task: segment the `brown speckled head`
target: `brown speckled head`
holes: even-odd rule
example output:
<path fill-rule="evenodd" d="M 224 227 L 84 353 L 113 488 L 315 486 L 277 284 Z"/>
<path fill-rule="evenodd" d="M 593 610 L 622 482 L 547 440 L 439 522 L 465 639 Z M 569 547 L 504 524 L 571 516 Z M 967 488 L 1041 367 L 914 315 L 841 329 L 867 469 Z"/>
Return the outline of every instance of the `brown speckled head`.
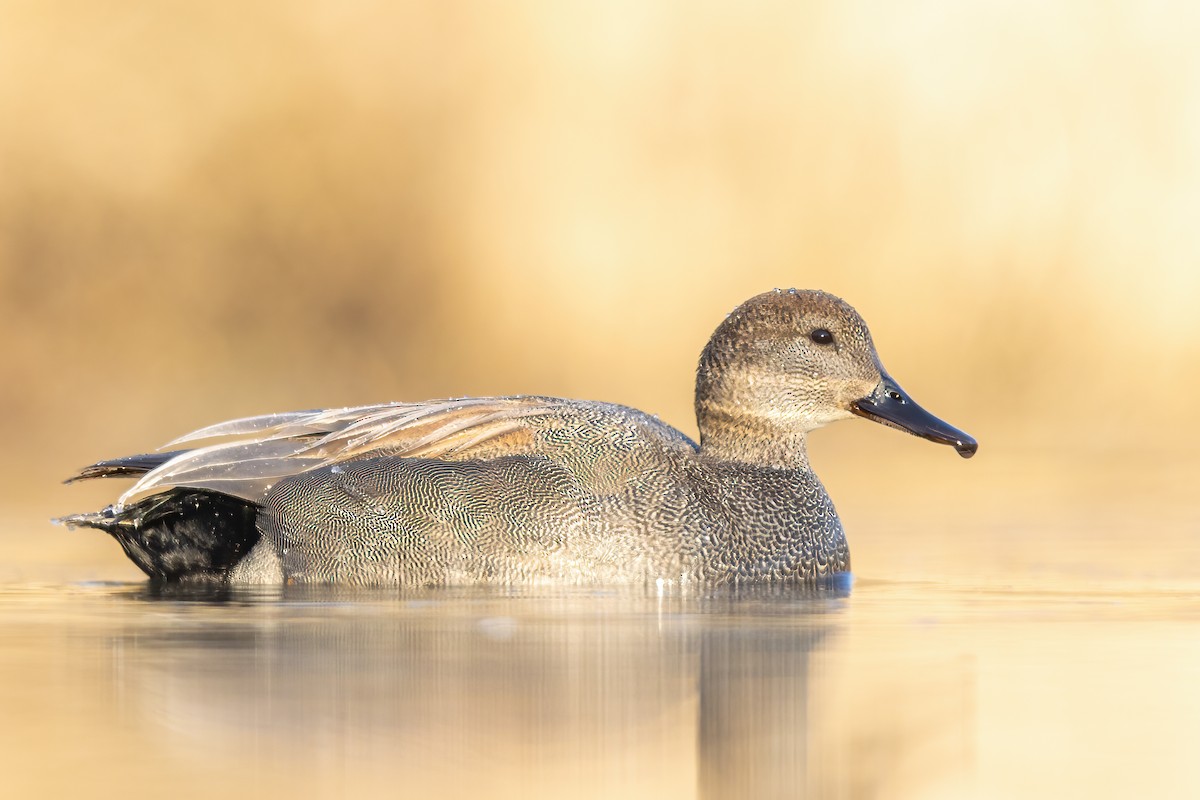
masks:
<path fill-rule="evenodd" d="M 953 444 L 965 457 L 974 453 L 974 440 L 926 413 L 904 394 L 881 366 L 870 334 L 861 316 L 843 300 L 819 290 L 776 290 L 756 296 L 735 309 L 715 331 L 699 360 L 696 389 L 696 409 L 703 451 L 717 457 L 781 466 L 805 462 L 804 442 L 807 432 L 833 421 L 859 415 L 937 441 Z"/>

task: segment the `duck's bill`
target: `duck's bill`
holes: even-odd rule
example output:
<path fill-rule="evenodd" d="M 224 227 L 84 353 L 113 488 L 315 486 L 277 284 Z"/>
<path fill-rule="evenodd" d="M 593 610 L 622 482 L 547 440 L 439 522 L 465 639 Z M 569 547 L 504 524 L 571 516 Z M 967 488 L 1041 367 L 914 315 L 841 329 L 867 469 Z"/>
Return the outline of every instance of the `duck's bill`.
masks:
<path fill-rule="evenodd" d="M 851 411 L 860 416 L 932 441 L 953 446 L 961 457 L 970 458 L 977 450 L 977 443 L 974 438 L 934 416 L 915 403 L 889 376 L 885 376 L 872 395 L 851 403 Z"/>

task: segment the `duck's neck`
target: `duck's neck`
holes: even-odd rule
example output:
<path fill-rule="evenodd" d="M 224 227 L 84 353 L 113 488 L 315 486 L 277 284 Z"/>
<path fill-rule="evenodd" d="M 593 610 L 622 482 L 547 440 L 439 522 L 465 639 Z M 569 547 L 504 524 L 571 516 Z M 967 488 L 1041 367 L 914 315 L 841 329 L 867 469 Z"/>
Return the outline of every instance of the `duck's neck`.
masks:
<path fill-rule="evenodd" d="M 770 419 L 731 412 L 721 406 L 707 405 L 697 411 L 701 442 L 701 453 L 716 459 L 779 469 L 810 471 L 806 445 L 806 431 L 775 423 Z"/>

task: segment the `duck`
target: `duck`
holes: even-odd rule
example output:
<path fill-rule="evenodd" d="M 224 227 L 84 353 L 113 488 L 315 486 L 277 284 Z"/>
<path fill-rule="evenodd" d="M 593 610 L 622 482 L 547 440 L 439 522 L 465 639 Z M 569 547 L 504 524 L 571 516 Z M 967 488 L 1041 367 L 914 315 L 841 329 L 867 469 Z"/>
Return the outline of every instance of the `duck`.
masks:
<path fill-rule="evenodd" d="M 55 522 L 106 531 L 151 581 L 239 585 L 312 583 L 415 587 L 446 585 L 674 585 L 811 584 L 850 574 L 850 555 L 843 525 L 824 486 L 809 465 L 808 433 L 837 420 L 859 417 L 952 447 L 965 459 L 977 453 L 976 439 L 923 410 L 884 369 L 863 318 L 845 301 L 821 290 L 775 289 L 740 304 L 720 323 L 700 355 L 694 388 L 699 443 L 648 413 L 611 403 L 526 395 L 451 399 L 269 414 L 214 424 L 180 437 L 156 452 L 98 461 L 67 479 L 134 478 L 134 485 L 102 511 L 67 516 Z"/>

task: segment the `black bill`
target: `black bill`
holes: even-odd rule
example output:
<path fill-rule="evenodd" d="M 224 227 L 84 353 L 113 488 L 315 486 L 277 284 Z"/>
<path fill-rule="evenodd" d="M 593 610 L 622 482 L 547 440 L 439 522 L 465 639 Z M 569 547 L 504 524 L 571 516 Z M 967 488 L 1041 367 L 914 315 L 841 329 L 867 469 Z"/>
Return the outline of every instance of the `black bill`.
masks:
<path fill-rule="evenodd" d="M 877 422 L 935 442 L 952 445 L 962 458 L 970 458 L 977 450 L 977 441 L 967 434 L 932 415 L 913 401 L 908 396 L 890 376 L 884 374 L 882 381 L 872 394 L 851 404 L 851 410 L 858 415 Z"/>

